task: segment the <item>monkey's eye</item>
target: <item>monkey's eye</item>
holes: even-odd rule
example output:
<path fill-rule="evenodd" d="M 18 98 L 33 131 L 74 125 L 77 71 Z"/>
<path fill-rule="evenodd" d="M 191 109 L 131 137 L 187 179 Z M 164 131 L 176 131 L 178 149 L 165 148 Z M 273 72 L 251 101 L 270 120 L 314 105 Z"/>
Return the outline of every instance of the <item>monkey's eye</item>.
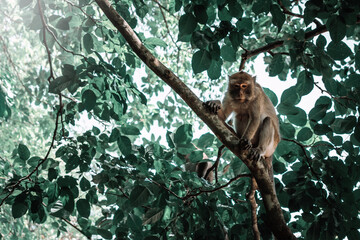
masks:
<path fill-rule="evenodd" d="M 241 89 L 245 89 L 249 86 L 246 84 L 242 84 L 240 85 Z"/>

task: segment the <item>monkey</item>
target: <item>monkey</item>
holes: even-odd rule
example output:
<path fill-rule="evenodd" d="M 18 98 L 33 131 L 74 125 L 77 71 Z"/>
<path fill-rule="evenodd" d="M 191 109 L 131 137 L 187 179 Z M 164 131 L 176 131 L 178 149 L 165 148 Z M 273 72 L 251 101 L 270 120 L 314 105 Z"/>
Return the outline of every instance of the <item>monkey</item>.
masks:
<path fill-rule="evenodd" d="M 279 122 L 273 104 L 264 92 L 261 86 L 256 82 L 256 78 L 242 71 L 229 76 L 227 90 L 221 104 L 220 100 L 211 100 L 204 103 L 205 107 L 220 118 L 225 124 L 231 113 L 234 113 L 230 124 L 232 124 L 236 134 L 240 139 L 240 147 L 249 151 L 248 158 L 255 161 L 259 161 L 263 157 L 265 160 L 265 166 L 269 172 L 270 178 L 273 182 L 272 156 L 280 140 Z"/>
<path fill-rule="evenodd" d="M 203 178 L 207 180 L 210 183 L 212 183 L 214 178 L 213 171 L 210 171 L 208 175 L 207 172 L 212 166 L 212 163 L 208 161 L 196 163 L 191 163 L 186 157 L 187 161 L 185 165 L 185 170 L 188 171 L 192 172 L 196 172 L 199 178 Z M 207 173 L 207 177 L 206 175 Z"/>

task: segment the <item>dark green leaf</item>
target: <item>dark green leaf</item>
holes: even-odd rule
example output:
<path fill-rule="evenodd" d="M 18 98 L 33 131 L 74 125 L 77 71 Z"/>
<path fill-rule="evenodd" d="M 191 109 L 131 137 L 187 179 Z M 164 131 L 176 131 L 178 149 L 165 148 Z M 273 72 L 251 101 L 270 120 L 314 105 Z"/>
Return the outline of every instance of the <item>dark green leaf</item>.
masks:
<path fill-rule="evenodd" d="M 125 136 L 120 136 L 117 141 L 118 145 L 119 148 L 122 154 L 126 156 L 130 155 L 132 152 L 132 146 L 131 142 L 129 138 Z"/>
<path fill-rule="evenodd" d="M 189 124 L 185 124 L 181 126 L 176 130 L 176 132 L 174 136 L 174 143 L 177 144 L 185 144 L 190 143 L 193 137 L 192 127 L 193 126 Z"/>
<path fill-rule="evenodd" d="M 26 202 L 17 202 L 17 201 L 13 203 L 12 208 L 12 216 L 15 218 L 19 218 L 23 216 L 27 211 L 28 209 L 28 204 L 27 206 Z"/>
<path fill-rule="evenodd" d="M 341 41 L 340 42 L 336 42 L 332 41 L 333 42 L 330 42 L 327 48 L 327 53 L 335 60 L 342 60 L 350 56 L 352 53 L 351 49 L 345 43 Z"/>
<path fill-rule="evenodd" d="M 310 139 L 313 135 L 313 133 L 310 128 L 306 127 L 304 128 L 303 128 L 298 132 L 297 136 L 297 140 L 300 141 L 306 141 Z"/>
<path fill-rule="evenodd" d="M 74 177 L 68 176 L 64 176 L 66 177 L 59 177 L 57 181 L 58 185 L 61 187 L 70 187 L 70 188 L 75 186 L 77 185 L 77 181 Z"/>
<path fill-rule="evenodd" d="M 87 90 L 83 92 L 82 97 L 82 103 L 83 103 L 86 110 L 89 111 L 90 111 L 95 107 L 97 98 L 95 94 L 92 90 L 88 89 Z"/>
<path fill-rule="evenodd" d="M 27 160 L 30 156 L 30 152 L 26 145 L 22 144 L 19 144 L 18 148 L 18 152 L 19 156 L 22 160 Z"/>
<path fill-rule="evenodd" d="M 253 5 L 252 7 L 252 11 L 256 14 L 254 15 L 258 15 L 263 12 L 268 13 L 270 10 L 271 1 L 269 0 L 256 0 Z"/>
<path fill-rule="evenodd" d="M 221 21 L 231 21 L 232 17 L 229 11 L 226 7 L 222 7 L 220 8 L 219 6 L 218 12 L 218 16 Z"/>
<path fill-rule="evenodd" d="M 338 15 L 334 15 L 330 17 L 326 24 L 327 28 L 329 31 L 331 38 L 333 42 L 339 42 L 345 37 L 346 33 L 346 25 L 343 17 Z"/>
<path fill-rule="evenodd" d="M 232 62 L 236 61 L 236 53 L 233 47 L 226 45 L 221 48 L 221 57 L 226 61 Z"/>
<path fill-rule="evenodd" d="M 275 54 L 269 66 L 269 76 L 275 76 L 281 73 L 284 67 L 284 63 L 283 58 L 281 54 Z"/>
<path fill-rule="evenodd" d="M 58 94 L 65 89 L 72 85 L 74 81 L 74 79 L 73 79 L 68 76 L 62 76 L 60 77 L 59 77 L 50 82 L 49 87 L 49 92 L 51 93 Z"/>
<path fill-rule="evenodd" d="M 289 116 L 290 115 L 297 115 L 299 113 L 298 108 L 292 105 L 289 105 L 281 103 L 277 106 L 277 109 L 280 114 Z"/>
<path fill-rule="evenodd" d="M 243 14 L 243 10 L 241 6 L 238 2 L 238 1 L 233 0 L 235 1 L 230 1 L 228 7 L 229 5 L 229 11 L 231 16 L 235 18 L 239 19 L 241 18 Z"/>
<path fill-rule="evenodd" d="M 212 60 L 211 61 L 211 56 L 209 52 L 205 50 L 200 50 L 194 54 L 192 58 L 192 68 L 195 74 L 206 70 L 210 67 Z"/>
<path fill-rule="evenodd" d="M 212 60 L 211 63 L 210 67 L 207 69 L 207 73 L 210 79 L 219 79 L 221 76 L 221 68 L 223 63 L 221 59 L 219 59 L 219 61 Z"/>
<path fill-rule="evenodd" d="M 120 127 L 121 132 L 126 135 L 140 135 L 140 132 L 138 128 L 133 126 L 123 126 L 125 127 Z"/>
<path fill-rule="evenodd" d="M 113 142 L 117 141 L 120 135 L 120 131 L 116 128 L 114 128 L 111 133 L 109 139 L 110 144 L 112 142 Z"/>
<path fill-rule="evenodd" d="M 180 20 L 179 21 L 179 31 L 181 35 L 185 35 L 190 34 L 195 30 L 197 26 L 197 22 L 195 17 L 192 14 L 188 13 L 186 14 L 181 16 Z"/>
<path fill-rule="evenodd" d="M 340 134 L 351 133 L 356 125 L 357 121 L 355 116 L 349 116 L 343 119 L 341 118 L 336 118 L 334 122 L 331 126 L 335 133 Z"/>
<path fill-rule="evenodd" d="M 204 149 L 212 145 L 214 141 L 215 138 L 213 134 L 209 133 L 205 133 L 207 134 L 204 134 L 200 137 L 198 142 L 197 147 L 201 149 Z"/>
<path fill-rule="evenodd" d="M 137 207 L 142 205 L 146 203 L 150 195 L 149 191 L 146 187 L 140 186 L 136 186 L 132 191 L 130 195 L 130 201 L 132 206 Z"/>
<path fill-rule="evenodd" d="M 270 10 L 272 17 L 272 22 L 278 29 L 278 31 L 279 33 L 285 21 L 285 15 L 278 5 L 276 4 L 272 4 Z"/>
<path fill-rule="evenodd" d="M 268 88 L 263 88 L 263 89 L 265 93 L 269 98 L 274 106 L 276 106 L 278 103 L 278 99 L 276 95 L 273 91 Z"/>
<path fill-rule="evenodd" d="M 280 123 L 280 128 L 281 136 L 285 137 L 286 138 L 290 138 L 290 139 L 294 138 L 295 134 L 295 129 L 292 124 L 288 123 L 282 123 L 281 125 Z"/>
<path fill-rule="evenodd" d="M 288 120 L 292 123 L 298 126 L 304 126 L 307 122 L 307 116 L 306 112 L 302 109 L 301 108 L 297 108 L 298 112 L 294 115 L 291 114 L 287 115 Z"/>
<path fill-rule="evenodd" d="M 327 42 L 326 38 L 322 35 L 319 35 L 319 36 L 316 41 L 316 44 L 319 48 L 324 49 L 327 43 Z"/>
<path fill-rule="evenodd" d="M 251 18 L 241 18 L 241 20 L 240 18 L 236 24 L 236 26 L 239 31 L 244 33 L 244 35 L 249 35 L 253 29 L 253 23 Z"/>
<path fill-rule="evenodd" d="M 83 41 L 84 47 L 87 52 L 88 53 L 92 53 L 92 52 L 94 48 L 94 41 L 91 34 L 90 33 L 86 33 L 83 38 Z"/>
<path fill-rule="evenodd" d="M 91 186 L 89 181 L 84 177 L 82 177 L 80 181 L 80 189 L 85 192 L 85 191 L 89 190 Z"/>
<path fill-rule="evenodd" d="M 295 105 L 299 103 L 300 99 L 300 98 L 296 90 L 296 87 L 291 87 L 287 89 L 282 93 L 281 99 L 281 103 L 292 106 L 290 105 Z"/>
<path fill-rule="evenodd" d="M 356 52 L 355 59 L 355 65 L 358 70 L 360 70 L 360 51 L 359 48 Z"/>
<path fill-rule="evenodd" d="M 53 168 L 49 168 L 48 173 L 48 180 L 51 181 L 57 178 L 58 174 L 57 170 Z"/>
<path fill-rule="evenodd" d="M 113 237 L 112 233 L 109 231 L 104 229 L 98 228 L 97 231 L 97 233 L 105 239 L 112 239 Z"/>
<path fill-rule="evenodd" d="M 194 13 L 197 21 L 198 22 L 202 24 L 206 24 L 208 19 L 208 16 L 206 11 L 206 7 L 202 5 L 195 5 L 194 9 Z"/>
<path fill-rule="evenodd" d="M 85 199 L 79 199 L 76 203 L 76 207 L 79 214 L 81 216 L 85 218 L 88 218 L 90 215 L 90 206 L 89 202 Z"/>
<path fill-rule="evenodd" d="M 312 90 L 314 86 L 314 82 L 313 75 L 308 71 L 305 70 L 301 72 L 300 73 L 298 77 L 296 87 L 297 93 L 301 96 L 303 96 L 309 94 Z"/>
<path fill-rule="evenodd" d="M 191 152 L 191 154 L 189 156 L 190 161 L 195 163 L 200 162 L 203 160 L 203 151 L 199 151 L 198 150 Z"/>

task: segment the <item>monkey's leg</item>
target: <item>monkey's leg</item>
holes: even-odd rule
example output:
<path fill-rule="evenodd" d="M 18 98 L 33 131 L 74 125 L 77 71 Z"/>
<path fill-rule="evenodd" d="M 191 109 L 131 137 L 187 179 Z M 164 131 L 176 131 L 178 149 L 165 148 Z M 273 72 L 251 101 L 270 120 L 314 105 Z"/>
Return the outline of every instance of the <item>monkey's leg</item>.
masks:
<path fill-rule="evenodd" d="M 251 149 L 249 154 L 248 157 L 253 160 L 257 161 L 259 160 L 266 155 L 268 149 L 272 148 L 274 135 L 274 130 L 271 121 L 270 117 L 266 117 L 263 121 L 259 128 L 258 139 L 258 143 L 256 148 Z M 273 153 L 269 154 L 271 156 L 272 154 Z"/>

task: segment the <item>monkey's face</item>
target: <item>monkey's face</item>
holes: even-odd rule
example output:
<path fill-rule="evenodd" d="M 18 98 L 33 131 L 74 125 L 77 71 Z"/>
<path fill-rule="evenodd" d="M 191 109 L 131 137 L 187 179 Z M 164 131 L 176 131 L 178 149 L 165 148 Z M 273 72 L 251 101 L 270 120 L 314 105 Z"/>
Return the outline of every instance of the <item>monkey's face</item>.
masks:
<path fill-rule="evenodd" d="M 229 77 L 229 81 L 228 92 L 231 98 L 234 100 L 240 101 L 242 103 L 249 101 L 250 101 L 253 95 L 254 87 L 254 79 L 250 75 L 243 72 L 239 72 Z"/>

